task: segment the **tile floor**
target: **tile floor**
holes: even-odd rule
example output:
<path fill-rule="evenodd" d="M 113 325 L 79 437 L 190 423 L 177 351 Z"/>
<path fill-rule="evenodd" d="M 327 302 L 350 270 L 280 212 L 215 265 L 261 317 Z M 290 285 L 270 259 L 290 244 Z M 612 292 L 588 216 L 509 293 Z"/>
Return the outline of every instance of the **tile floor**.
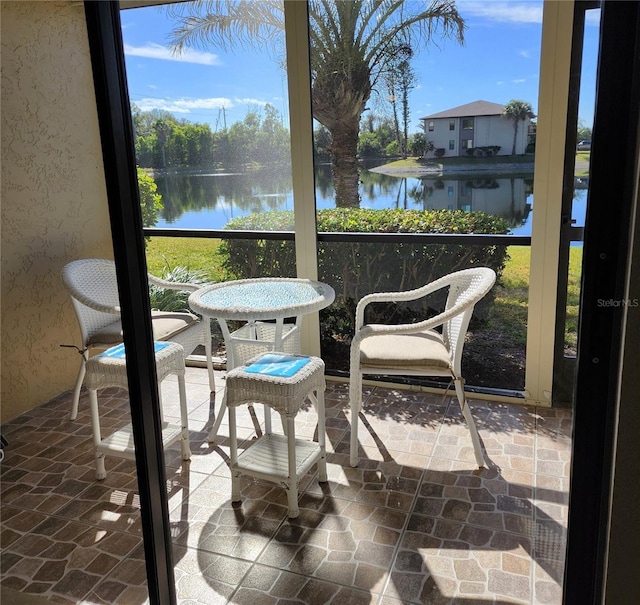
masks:
<path fill-rule="evenodd" d="M 300 517 L 288 520 L 284 490 L 270 484 L 245 479 L 241 505 L 231 505 L 227 429 L 223 422 L 219 444 L 209 445 L 205 439 L 224 386 L 224 373 L 218 373 L 216 396 L 208 394 L 206 370 L 187 368 L 187 394 L 190 401 L 191 462 L 182 463 L 178 444 L 166 451 L 167 481 L 178 602 L 182 605 L 208 604 L 381 604 L 561 604 L 569 480 L 571 412 L 471 400 L 471 404 L 491 465 L 488 469 L 475 469 L 472 449 L 455 397 L 381 388 L 367 388 L 360 431 L 361 463 L 355 470 L 348 465 L 349 426 L 347 384 L 328 381 L 326 399 L 329 482 L 321 484 L 310 474 L 301 485 Z M 69 392 L 3 425 L 2 432 L 9 443 L 1 467 L 1 527 L 3 603 L 30 603 L 38 594 L 50 603 L 139 605 L 148 602 L 134 462 L 107 457 L 107 479 L 95 481 L 87 396 L 83 393 L 78 420 L 69 421 Z M 108 389 L 99 393 L 104 434 L 128 421 L 127 391 Z M 247 408 L 238 416 L 243 438 L 251 439 L 260 429 L 261 405 L 252 416 Z M 178 415 L 176 382 L 169 378 L 162 389 L 165 418 Z M 313 408 L 302 410 L 297 419 L 298 434 L 312 438 L 315 426 Z"/>

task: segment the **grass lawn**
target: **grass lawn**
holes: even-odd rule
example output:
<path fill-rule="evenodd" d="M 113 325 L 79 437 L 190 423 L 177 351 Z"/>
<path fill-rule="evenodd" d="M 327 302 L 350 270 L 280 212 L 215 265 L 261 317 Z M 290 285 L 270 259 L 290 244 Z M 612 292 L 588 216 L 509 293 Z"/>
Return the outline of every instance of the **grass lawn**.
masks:
<path fill-rule="evenodd" d="M 466 166 L 482 165 L 523 164 L 533 164 L 534 160 L 533 153 L 521 156 L 507 156 L 477 157 L 446 157 L 438 158 L 434 157 L 422 158 L 413 157 L 392 161 L 384 166 L 395 168 L 418 168 L 435 163 L 444 166 L 457 166 L 461 165 Z"/>
<path fill-rule="evenodd" d="M 500 281 L 497 286 L 498 290 L 495 301 L 496 305 L 492 318 L 493 322 L 500 326 L 503 331 L 510 335 L 510 340 L 515 343 L 525 344 L 528 306 L 530 247 L 510 246 L 508 250 L 509 257 Z M 583 250 L 581 246 L 570 248 L 568 279 L 565 336 L 565 350 L 574 354 L 577 342 L 577 334 L 580 290 L 582 255 Z"/>
<path fill-rule="evenodd" d="M 507 164 L 523 164 L 528 165 L 534 163 L 534 155 L 529 154 L 521 156 L 497 156 L 481 158 L 463 157 L 446 157 L 440 158 L 430 157 L 425 159 L 413 157 L 392 161 L 385 165 L 385 167 L 399 169 L 405 171 L 415 168 L 418 170 L 428 165 L 439 164 L 443 169 L 447 166 L 481 166 Z M 576 154 L 576 161 L 575 176 L 580 177 L 588 176 L 589 170 L 590 151 L 578 151 Z"/>
<path fill-rule="evenodd" d="M 146 251 L 146 257 L 149 272 L 160 277 L 169 269 L 178 266 L 182 266 L 191 271 L 200 272 L 207 281 L 216 282 L 227 280 L 226 274 L 223 268 L 219 251 L 221 240 L 204 238 L 155 237 L 148 240 Z"/>

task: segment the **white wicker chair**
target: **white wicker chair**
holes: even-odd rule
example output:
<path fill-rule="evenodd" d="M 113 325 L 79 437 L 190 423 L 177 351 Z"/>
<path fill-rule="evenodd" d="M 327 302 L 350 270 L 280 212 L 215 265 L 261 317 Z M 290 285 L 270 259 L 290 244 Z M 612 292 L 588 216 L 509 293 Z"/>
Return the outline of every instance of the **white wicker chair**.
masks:
<path fill-rule="evenodd" d="M 350 463 L 354 468 L 358 462 L 358 423 L 362 402 L 362 375 L 450 376 L 453 381 L 462 412 L 469 429 L 477 464 L 482 467 L 485 461 L 479 435 L 464 394 L 464 380 L 461 374 L 462 353 L 468 325 L 476 303 L 489 292 L 495 283 L 496 275 L 491 268 L 481 267 L 459 271 L 442 277 L 420 288 L 409 291 L 392 293 L 373 293 L 362 298 L 357 305 L 355 333 L 351 346 L 350 363 L 351 444 L 350 451 Z M 384 325 L 376 324 L 363 325 L 366 305 L 375 302 L 393 302 L 417 300 L 444 288 L 449 288 L 444 312 L 429 319 L 413 324 Z M 443 328 L 441 332 L 434 329 L 439 327 Z"/>
<path fill-rule="evenodd" d="M 82 345 L 80 349 L 82 360 L 75 386 L 70 418 L 74 420 L 77 416 L 80 394 L 86 371 L 85 365 L 91 354 L 121 343 L 123 338 L 120 317 L 120 305 L 114 261 L 104 259 L 80 259 L 69 263 L 63 268 L 62 277 L 71 297 L 81 331 Z M 189 312 L 175 312 L 151 311 L 154 341 L 170 341 L 180 344 L 184 350 L 185 357 L 189 355 L 200 345 L 205 345 L 210 391 L 215 391 L 215 383 L 211 352 L 211 334 L 210 323 Z M 200 286 L 193 284 L 169 282 L 148 274 L 149 282 L 159 287 L 181 291 L 196 291 Z"/>

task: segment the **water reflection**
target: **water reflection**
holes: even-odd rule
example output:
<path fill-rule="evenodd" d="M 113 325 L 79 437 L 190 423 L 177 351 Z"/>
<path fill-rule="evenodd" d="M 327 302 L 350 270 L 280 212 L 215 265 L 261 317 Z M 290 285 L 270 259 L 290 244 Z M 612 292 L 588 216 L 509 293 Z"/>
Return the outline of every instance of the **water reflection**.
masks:
<path fill-rule="evenodd" d="M 293 196 L 289 169 L 276 170 L 272 169 L 245 173 L 189 173 L 157 174 L 155 178 L 164 206 L 157 227 L 221 229 L 233 218 L 250 214 L 278 210 L 293 210 Z M 529 221 L 533 199 L 533 175 L 512 177 L 485 174 L 474 176 L 428 176 L 420 178 L 388 175 L 363 169 L 361 173 L 361 207 L 377 209 L 397 208 L 404 209 L 460 209 L 468 211 L 483 211 L 504 218 L 513 231 L 521 233 Z M 319 165 L 316 170 L 316 202 L 319 209 L 335 207 L 330 165 Z"/>
<path fill-rule="evenodd" d="M 163 209 L 158 227 L 169 226 L 177 228 L 222 228 L 233 216 L 242 216 L 253 213 L 284 209 L 291 195 L 291 175 L 286 169 L 246 173 L 202 172 L 159 174 L 154 177 L 163 201 Z"/>
<path fill-rule="evenodd" d="M 509 177 L 485 174 L 473 177 L 465 176 L 431 176 L 419 178 L 411 177 L 400 178 L 368 171 L 362 178 L 361 190 L 362 198 L 362 207 L 432 210 L 452 210 L 481 211 L 504 218 L 511 229 L 519 228 L 526 223 L 532 208 L 533 177 Z"/>

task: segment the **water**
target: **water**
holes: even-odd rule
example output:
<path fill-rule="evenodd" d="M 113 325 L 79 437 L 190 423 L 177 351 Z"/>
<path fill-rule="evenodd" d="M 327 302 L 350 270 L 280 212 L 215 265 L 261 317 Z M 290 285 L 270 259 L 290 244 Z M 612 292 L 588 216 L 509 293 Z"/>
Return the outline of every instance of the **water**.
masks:
<path fill-rule="evenodd" d="M 480 174 L 475 178 L 429 177 L 422 178 L 390 176 L 362 169 L 360 191 L 362 208 L 448 209 L 479 210 L 500 216 L 506 220 L 512 234 L 530 236 L 533 204 L 533 174 L 525 176 L 490 175 Z M 203 229 L 223 229 L 231 219 L 259 212 L 278 210 L 293 210 L 293 196 L 290 177 L 285 171 L 271 170 L 251 173 L 219 173 L 208 172 L 185 174 L 157 175 L 155 179 L 163 199 L 164 207 L 156 226 L 160 228 Z M 316 205 L 318 209 L 335 208 L 330 167 L 325 165 L 316 169 Z M 584 226 L 586 207 L 586 189 L 577 183 L 573 206 L 573 218 L 576 226 Z"/>

